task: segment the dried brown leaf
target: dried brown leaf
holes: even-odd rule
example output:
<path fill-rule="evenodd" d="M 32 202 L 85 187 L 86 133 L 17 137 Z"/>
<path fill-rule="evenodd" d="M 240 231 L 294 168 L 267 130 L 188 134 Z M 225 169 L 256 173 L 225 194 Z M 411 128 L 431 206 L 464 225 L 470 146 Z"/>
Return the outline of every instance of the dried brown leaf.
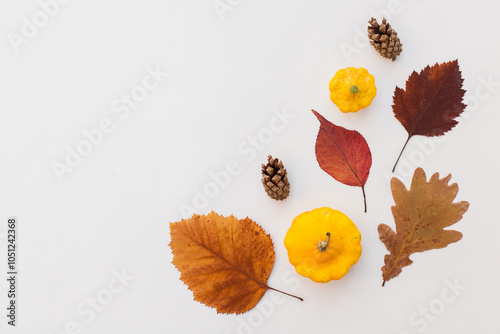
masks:
<path fill-rule="evenodd" d="M 416 252 L 442 248 L 461 239 L 463 233 L 456 231 L 443 229 L 458 222 L 469 208 L 469 203 L 464 201 L 456 203 L 452 203 L 458 192 L 458 187 L 456 183 L 448 185 L 451 175 L 439 180 L 439 174 L 435 173 L 427 183 L 424 169 L 418 168 L 414 174 L 411 186 L 408 191 L 402 182 L 396 178 L 391 179 L 391 187 L 395 203 L 392 210 L 396 226 L 396 233 L 388 226 L 384 224 L 378 225 L 379 238 L 385 245 L 390 254 L 386 255 L 384 259 L 385 264 L 382 268 L 383 276 L 383 283 L 399 275 L 403 267 L 411 264 L 410 255 Z"/>
<path fill-rule="evenodd" d="M 207 215 L 195 215 L 191 218 L 170 224 L 171 241 L 169 245 L 172 250 L 174 257 L 172 262 L 181 273 L 181 280 L 193 291 L 194 299 L 208 306 L 216 308 L 218 313 L 243 313 L 253 308 L 260 300 L 266 291 L 270 289 L 281 292 L 268 286 L 267 281 L 273 267 L 275 256 L 273 243 L 269 235 L 257 224 L 249 218 L 239 220 L 232 216 L 226 218 L 213 212 Z"/>

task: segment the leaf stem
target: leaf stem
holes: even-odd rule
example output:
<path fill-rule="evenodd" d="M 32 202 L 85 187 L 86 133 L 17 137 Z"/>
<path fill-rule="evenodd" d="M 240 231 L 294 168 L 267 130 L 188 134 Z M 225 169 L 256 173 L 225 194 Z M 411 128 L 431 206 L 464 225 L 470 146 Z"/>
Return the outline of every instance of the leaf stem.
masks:
<path fill-rule="evenodd" d="M 362 191 L 363 195 L 364 203 L 364 211 L 366 214 L 367 210 L 366 197 L 364 187 L 365 186 L 361 186 Z"/>
<path fill-rule="evenodd" d="M 404 145 L 401 151 L 393 168 L 392 172 L 393 174 L 395 170 L 398 162 L 399 162 L 400 157 L 401 157 L 403 152 L 409 141 L 411 137 L 412 136 L 409 136 Z"/>
<path fill-rule="evenodd" d="M 303 301 L 303 298 L 290 294 L 274 288 L 267 286 L 268 289 L 284 294 L 291 297 L 299 299 L 301 301 Z"/>

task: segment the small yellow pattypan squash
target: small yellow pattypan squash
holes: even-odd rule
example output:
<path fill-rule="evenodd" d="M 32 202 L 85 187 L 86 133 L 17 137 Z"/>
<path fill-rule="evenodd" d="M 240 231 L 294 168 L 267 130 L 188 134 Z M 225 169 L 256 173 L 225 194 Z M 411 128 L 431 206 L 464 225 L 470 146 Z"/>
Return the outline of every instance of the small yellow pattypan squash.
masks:
<path fill-rule="evenodd" d="M 323 283 L 342 278 L 349 270 L 351 266 L 357 262 L 361 254 L 362 250 L 360 243 L 361 235 L 355 224 L 342 212 L 325 207 L 302 213 L 294 218 L 291 226 L 286 235 L 284 242 L 288 252 L 289 261 L 295 268 L 298 274 L 309 278 L 316 282 Z"/>
<path fill-rule="evenodd" d="M 352 112 L 356 112 L 363 108 L 368 107 L 371 103 L 376 94 L 375 78 L 366 69 L 362 68 L 357 68 L 350 67 L 338 70 L 330 82 L 329 87 L 330 93 L 330 97 L 333 103 L 337 105 L 340 110 L 345 113 Z"/>

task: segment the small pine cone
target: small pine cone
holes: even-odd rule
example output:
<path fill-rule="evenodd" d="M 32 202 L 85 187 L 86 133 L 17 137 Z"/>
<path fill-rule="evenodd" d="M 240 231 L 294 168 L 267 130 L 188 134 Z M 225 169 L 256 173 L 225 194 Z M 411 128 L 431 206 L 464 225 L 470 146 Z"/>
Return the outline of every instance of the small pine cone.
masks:
<path fill-rule="evenodd" d="M 389 23 L 383 17 L 382 24 L 378 24 L 377 20 L 372 17 L 368 22 L 369 24 L 368 29 L 368 34 L 370 42 L 379 53 L 382 56 L 389 59 L 395 60 L 398 55 L 402 52 L 402 45 L 396 31 L 394 31 Z"/>
<path fill-rule="evenodd" d="M 290 185 L 288 180 L 287 173 L 286 169 L 283 167 L 283 163 L 278 159 L 274 159 L 270 154 L 268 157 L 268 162 L 266 165 L 262 164 L 262 176 L 261 180 L 263 184 L 265 190 L 268 196 L 276 200 L 283 200 L 288 197 L 290 190 Z"/>

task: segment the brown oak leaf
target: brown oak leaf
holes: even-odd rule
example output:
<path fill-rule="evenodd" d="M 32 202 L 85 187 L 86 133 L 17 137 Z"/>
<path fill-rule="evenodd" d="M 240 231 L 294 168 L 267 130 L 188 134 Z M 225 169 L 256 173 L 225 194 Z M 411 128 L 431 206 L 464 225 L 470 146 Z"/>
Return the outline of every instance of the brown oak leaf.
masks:
<path fill-rule="evenodd" d="M 391 188 L 395 203 L 392 210 L 396 226 L 396 233 L 388 226 L 384 224 L 378 225 L 379 238 L 385 245 L 390 254 L 386 255 L 384 259 L 385 264 L 382 268 L 383 276 L 383 283 L 399 275 L 403 267 L 413 264 L 409 257 L 412 253 L 435 249 L 444 248 L 449 244 L 459 241 L 462 237 L 462 233 L 454 230 L 445 230 L 444 228 L 452 225 L 459 221 L 468 209 L 469 203 L 465 201 L 453 203 L 458 191 L 458 187 L 456 183 L 448 185 L 451 175 L 439 180 L 439 173 L 433 174 L 428 183 L 423 169 L 417 167 L 412 180 L 411 186 L 408 191 L 402 182 L 396 178 L 391 179 Z"/>
<path fill-rule="evenodd" d="M 232 216 L 226 218 L 213 212 L 207 215 L 194 215 L 189 219 L 184 219 L 180 222 L 170 223 L 171 247 L 174 256 L 172 262 L 181 273 L 181 279 L 193 292 L 194 299 L 208 306 L 216 308 L 218 313 L 234 313 L 239 314 L 250 310 L 258 303 L 268 289 L 284 293 L 268 286 L 267 281 L 273 268 L 275 256 L 273 244 L 270 236 L 257 224 L 249 218 L 239 220 Z"/>
<path fill-rule="evenodd" d="M 366 141 L 360 133 L 354 130 L 348 130 L 330 122 L 314 110 L 312 111 L 320 122 L 320 127 L 317 138 L 315 148 L 317 161 L 323 170 L 338 181 L 349 186 L 356 186 L 361 187 L 363 195 L 365 212 L 366 212 L 366 199 L 364 187 L 369 175 L 372 162 L 372 158 L 370 150 Z"/>
<path fill-rule="evenodd" d="M 462 101 L 465 91 L 462 87 L 463 81 L 459 67 L 458 60 L 442 63 L 431 67 L 427 66 L 419 73 L 413 71 L 407 80 L 405 90 L 396 87 L 393 99 L 393 111 L 397 120 L 401 123 L 408 133 L 408 137 L 394 166 L 393 173 L 403 152 L 411 137 L 415 135 L 421 135 L 430 137 L 443 135 L 454 127 L 459 123 L 455 119 L 464 111 L 465 105 Z"/>

